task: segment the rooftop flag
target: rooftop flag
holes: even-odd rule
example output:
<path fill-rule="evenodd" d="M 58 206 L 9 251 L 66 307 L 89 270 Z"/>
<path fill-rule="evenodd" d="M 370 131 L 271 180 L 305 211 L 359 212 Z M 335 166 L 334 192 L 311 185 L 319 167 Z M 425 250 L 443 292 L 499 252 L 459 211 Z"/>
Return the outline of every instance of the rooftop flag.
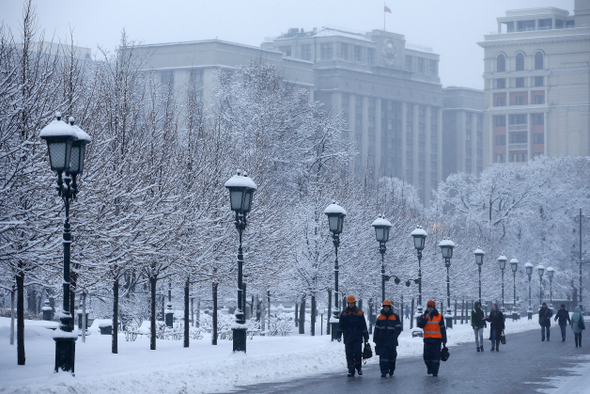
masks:
<path fill-rule="evenodd" d="M 392 12 L 385 4 L 384 6 L 384 12 L 387 13 L 392 13 Z"/>

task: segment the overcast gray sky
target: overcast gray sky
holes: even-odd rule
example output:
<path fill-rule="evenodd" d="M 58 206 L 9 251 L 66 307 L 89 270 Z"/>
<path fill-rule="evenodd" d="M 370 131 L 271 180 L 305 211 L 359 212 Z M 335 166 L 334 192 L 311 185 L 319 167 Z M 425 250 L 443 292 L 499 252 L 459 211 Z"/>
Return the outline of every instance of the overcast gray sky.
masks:
<path fill-rule="evenodd" d="M 309 30 L 315 27 L 336 26 L 363 32 L 384 28 L 384 15 L 386 30 L 405 35 L 407 42 L 429 47 L 441 56 L 440 75 L 443 86 L 461 86 L 483 89 L 483 49 L 477 45 L 484 35 L 497 31 L 496 17 L 505 16 L 505 10 L 552 6 L 572 12 L 575 0 L 385 0 L 392 13 L 384 13 L 384 1 L 378 0 L 137 0 L 35 0 L 39 27 L 45 31 L 47 39 L 55 34 L 56 40 L 65 40 L 71 27 L 78 45 L 95 49 L 99 46 L 112 52 L 117 47 L 123 27 L 131 39 L 144 44 L 210 39 L 216 38 L 258 47 L 265 37 L 275 37 L 293 27 Z M 0 0 L 0 18 L 16 33 L 21 19 L 23 0 Z"/>

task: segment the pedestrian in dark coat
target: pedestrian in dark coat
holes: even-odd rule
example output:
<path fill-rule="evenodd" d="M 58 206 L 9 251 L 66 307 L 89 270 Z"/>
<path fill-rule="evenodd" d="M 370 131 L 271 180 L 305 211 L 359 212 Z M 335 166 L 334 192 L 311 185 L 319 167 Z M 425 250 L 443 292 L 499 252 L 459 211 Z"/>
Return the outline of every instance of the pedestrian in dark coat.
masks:
<path fill-rule="evenodd" d="M 487 319 L 490 324 L 490 338 L 492 342 L 491 351 L 499 352 L 499 348 L 500 340 L 502 333 L 505 327 L 504 316 L 502 312 L 498 308 L 498 304 L 493 304 L 489 315 Z"/>
<path fill-rule="evenodd" d="M 336 338 L 339 342 L 343 336 L 345 347 L 348 372 L 349 377 L 354 376 L 355 370 L 362 376 L 362 346 L 363 342 L 368 343 L 369 336 L 364 315 L 362 311 L 356 307 L 356 298 L 350 294 L 347 298 L 348 307 L 341 313 Z"/>
<path fill-rule="evenodd" d="M 565 341 L 566 335 L 566 328 L 568 324 L 572 324 L 569 315 L 569 311 L 565 308 L 565 304 L 561 304 L 560 308 L 556 314 L 554 320 L 554 321 L 558 321 L 559 326 L 560 326 L 562 337 L 562 342 Z"/>
<path fill-rule="evenodd" d="M 485 315 L 480 302 L 475 302 L 474 307 L 471 314 L 470 322 L 474 332 L 476 344 L 477 352 L 484 352 L 483 339 L 483 332 L 486 324 L 485 319 L 486 321 Z"/>
<path fill-rule="evenodd" d="M 551 309 L 548 308 L 546 303 L 542 303 L 542 307 L 539 311 L 539 323 L 541 327 L 542 333 L 542 341 L 545 341 L 545 333 L 548 341 L 550 341 L 550 332 L 551 318 L 553 314 Z"/>
<path fill-rule="evenodd" d="M 380 363 L 381 377 L 386 377 L 388 372 L 391 377 L 394 373 L 396 364 L 398 337 L 402 330 L 399 316 L 392 311 L 392 305 L 390 300 L 384 300 L 382 309 L 376 321 L 373 337 L 376 352 L 380 358 Z"/>
<path fill-rule="evenodd" d="M 576 306 L 574 310 L 574 312 L 571 318 L 571 324 L 574 334 L 575 338 L 575 342 L 576 348 L 582 346 L 582 333 L 584 329 L 579 327 L 579 321 L 584 319 L 580 306 Z"/>
<path fill-rule="evenodd" d="M 424 344 L 423 358 L 427 368 L 427 373 L 437 377 L 439 371 L 441 355 L 441 344 L 446 347 L 447 338 L 443 315 L 437 311 L 433 300 L 429 300 L 427 303 L 427 311 L 418 318 L 417 325 L 420 328 L 424 330 L 423 340 Z"/>

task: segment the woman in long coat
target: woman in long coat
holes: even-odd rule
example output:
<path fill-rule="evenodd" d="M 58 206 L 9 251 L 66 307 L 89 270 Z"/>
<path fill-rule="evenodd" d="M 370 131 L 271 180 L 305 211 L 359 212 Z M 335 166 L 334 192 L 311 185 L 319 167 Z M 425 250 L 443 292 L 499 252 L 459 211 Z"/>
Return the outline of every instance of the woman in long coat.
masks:
<path fill-rule="evenodd" d="M 500 337 L 505 327 L 503 314 L 498 308 L 497 304 L 493 304 L 491 311 L 487 319 L 491 326 L 490 331 L 490 337 L 492 344 L 491 351 L 499 352 Z"/>
<path fill-rule="evenodd" d="M 574 312 L 571 318 L 571 324 L 574 334 L 575 340 L 575 344 L 576 348 L 582 346 L 582 335 L 583 329 L 579 327 L 579 320 L 584 318 L 582 314 L 582 312 L 579 306 L 575 306 Z"/>

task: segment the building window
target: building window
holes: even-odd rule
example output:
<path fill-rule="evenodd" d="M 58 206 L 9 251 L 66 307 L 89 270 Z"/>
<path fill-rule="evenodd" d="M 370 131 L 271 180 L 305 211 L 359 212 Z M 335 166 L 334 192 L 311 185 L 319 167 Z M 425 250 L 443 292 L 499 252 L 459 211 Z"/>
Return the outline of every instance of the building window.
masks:
<path fill-rule="evenodd" d="M 341 58 L 344 60 L 349 60 L 349 45 L 345 43 L 342 43 L 341 46 Z"/>
<path fill-rule="evenodd" d="M 516 96 L 515 99 L 515 105 L 524 105 L 525 103 L 525 97 L 523 96 Z"/>
<path fill-rule="evenodd" d="M 524 87 L 524 82 L 525 78 L 523 77 L 517 77 L 519 78 L 515 78 L 515 87 L 520 88 Z"/>
<path fill-rule="evenodd" d="M 506 135 L 496 135 L 496 140 L 495 145 L 499 146 L 504 145 L 506 145 Z"/>
<path fill-rule="evenodd" d="M 424 74 L 424 58 L 418 57 L 417 60 L 418 72 L 422 74 Z"/>
<path fill-rule="evenodd" d="M 406 56 L 406 69 L 410 71 L 414 70 L 413 69 L 413 57 L 411 56 Z"/>
<path fill-rule="evenodd" d="M 203 79 L 203 70 L 199 69 L 192 69 L 190 73 L 190 83 L 192 88 L 196 83 L 197 83 L 201 82 Z"/>
<path fill-rule="evenodd" d="M 280 46 L 279 49 L 280 52 L 282 52 L 284 56 L 290 57 L 291 55 L 291 46 Z"/>
<path fill-rule="evenodd" d="M 343 109 L 347 109 L 349 105 L 349 95 L 347 93 L 343 93 L 342 96 L 342 107 Z"/>
<path fill-rule="evenodd" d="M 534 136 L 534 143 L 537 144 L 543 144 L 544 142 L 544 134 L 542 133 L 535 133 Z"/>
<path fill-rule="evenodd" d="M 361 131 L 362 129 L 362 115 L 357 115 L 359 114 L 355 115 L 355 128 L 357 131 Z"/>
<path fill-rule="evenodd" d="M 498 89 L 502 89 L 506 88 L 506 79 L 504 78 L 500 78 L 495 80 L 496 82 L 496 88 Z"/>
<path fill-rule="evenodd" d="M 534 82 L 535 86 L 544 86 L 544 77 L 542 76 L 536 76 L 538 77 L 534 77 Z"/>
<path fill-rule="evenodd" d="M 370 65 L 374 64 L 374 50 L 370 48 L 368 48 L 367 51 L 367 63 Z"/>
<path fill-rule="evenodd" d="M 544 104 L 544 95 L 535 95 L 534 98 L 534 104 Z"/>
<path fill-rule="evenodd" d="M 533 114 L 533 124 L 536 125 L 540 125 L 544 124 L 544 114 Z"/>
<path fill-rule="evenodd" d="M 534 31 L 535 29 L 535 20 L 530 20 L 526 21 L 517 21 L 517 31 L 521 32 L 526 31 Z"/>
<path fill-rule="evenodd" d="M 496 102 L 496 106 L 506 106 L 506 97 L 497 97 Z"/>
<path fill-rule="evenodd" d="M 514 152 L 516 153 L 511 153 L 511 161 L 514 162 L 526 162 L 527 160 L 527 153 L 523 152 Z"/>
<path fill-rule="evenodd" d="M 564 27 L 564 21 L 560 19 L 556 19 L 555 22 L 555 27 L 556 29 L 560 29 Z"/>
<path fill-rule="evenodd" d="M 522 133 L 514 133 L 510 135 L 511 143 L 526 143 L 527 141 L 527 135 Z"/>
<path fill-rule="evenodd" d="M 544 57 L 542 52 L 538 51 L 539 52 L 536 52 L 534 57 L 535 67 L 536 70 L 542 70 L 544 67 Z"/>
<path fill-rule="evenodd" d="M 310 61 L 312 59 L 311 54 L 311 44 L 302 44 L 300 47 L 301 55 L 301 59 Z"/>
<path fill-rule="evenodd" d="M 538 30 L 546 30 L 551 29 L 552 25 L 552 20 L 550 19 L 542 19 L 538 20 Z"/>
<path fill-rule="evenodd" d="M 495 125 L 499 127 L 507 125 L 506 124 L 506 119 L 504 115 L 500 115 L 502 116 L 494 116 L 495 120 Z"/>
<path fill-rule="evenodd" d="M 505 161 L 505 154 L 496 154 L 495 157 L 495 162 L 498 163 L 504 163 Z"/>
<path fill-rule="evenodd" d="M 355 95 L 355 109 L 358 113 L 362 112 L 362 104 L 363 100 L 362 96 Z"/>
<path fill-rule="evenodd" d="M 174 76 L 173 71 L 162 71 L 161 74 L 161 83 L 165 85 L 169 85 L 173 84 L 174 80 Z"/>
<path fill-rule="evenodd" d="M 431 75 L 437 76 L 435 75 L 439 74 L 437 72 L 437 61 L 435 60 L 430 60 L 430 71 Z"/>
<path fill-rule="evenodd" d="M 510 115 L 510 125 L 527 124 L 527 115 L 525 114 L 518 114 L 514 115 Z"/>
<path fill-rule="evenodd" d="M 516 56 L 516 71 L 523 71 L 524 69 L 524 63 L 525 58 L 523 53 L 518 53 Z"/>
<path fill-rule="evenodd" d="M 506 58 L 504 54 L 500 54 L 499 56 L 498 54 L 496 61 L 497 59 L 497 72 L 502 72 L 506 71 L 505 66 L 505 62 Z"/>
<path fill-rule="evenodd" d="M 332 60 L 333 56 L 333 48 L 332 43 L 322 43 L 320 46 L 320 56 L 321 60 Z"/>
<path fill-rule="evenodd" d="M 357 62 L 361 62 L 362 56 L 362 49 L 360 46 L 356 46 L 355 44 L 354 49 L 353 55 L 354 57 L 354 61 Z"/>

